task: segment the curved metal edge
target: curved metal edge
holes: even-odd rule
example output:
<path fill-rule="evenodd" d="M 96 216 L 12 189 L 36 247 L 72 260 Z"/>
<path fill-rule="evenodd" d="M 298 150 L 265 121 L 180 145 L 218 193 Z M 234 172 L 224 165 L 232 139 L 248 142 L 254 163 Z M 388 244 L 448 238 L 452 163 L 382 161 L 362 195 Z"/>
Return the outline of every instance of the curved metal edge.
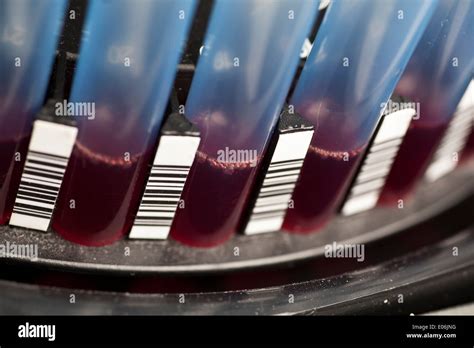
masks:
<path fill-rule="evenodd" d="M 297 261 L 323 255 L 325 245 L 336 241 L 342 243 L 366 243 L 392 235 L 431 217 L 470 196 L 474 190 L 474 182 L 472 178 L 472 167 L 465 167 L 434 183 L 421 185 L 414 200 L 407 203 L 404 209 L 385 209 L 379 208 L 351 217 L 338 216 L 323 230 L 311 235 L 300 235 L 280 232 L 254 236 L 239 235 L 221 246 L 208 249 L 189 248 L 172 241 L 136 241 L 124 240 L 110 246 L 95 248 L 79 246 L 62 239 L 53 232 L 45 233 L 15 228 L 0 228 L 0 243 L 37 244 L 40 255 L 36 261 L 18 258 L 7 260 L 11 262 L 30 263 L 51 268 L 97 272 L 134 273 L 184 273 L 229 271 L 238 269 L 262 267 Z M 234 249 L 239 248 L 239 256 L 235 256 Z M 128 256 L 124 251 L 128 248 Z"/>
<path fill-rule="evenodd" d="M 448 293 L 446 282 L 439 282 L 444 277 L 455 277 L 459 281 L 469 281 L 472 287 L 474 270 L 474 226 L 436 244 L 396 259 L 362 270 L 347 273 L 337 276 L 282 286 L 255 290 L 201 293 L 171 294 L 138 294 L 64 289 L 17 283 L 9 281 L 0 281 L 0 314 L 43 315 L 177 315 L 211 315 L 218 314 L 230 315 L 341 314 L 349 314 L 363 307 L 372 307 L 374 304 L 383 309 L 398 306 L 400 312 L 408 311 L 408 304 L 420 295 L 417 289 L 430 280 L 438 299 L 440 290 Z M 68 299 L 71 293 L 81 300 L 69 305 Z M 404 304 L 397 304 L 399 293 L 406 297 Z M 460 250 L 456 257 L 452 251 L 455 246 Z M 180 295 L 184 296 L 185 302 L 180 304 Z M 288 301 L 291 296 L 295 301 Z"/>

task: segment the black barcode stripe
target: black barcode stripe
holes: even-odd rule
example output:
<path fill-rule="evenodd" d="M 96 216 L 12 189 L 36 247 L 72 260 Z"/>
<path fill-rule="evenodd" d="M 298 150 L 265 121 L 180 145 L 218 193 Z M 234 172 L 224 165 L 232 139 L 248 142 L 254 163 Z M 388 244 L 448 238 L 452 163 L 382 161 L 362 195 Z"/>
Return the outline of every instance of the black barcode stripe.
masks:
<path fill-rule="evenodd" d="M 164 181 L 162 180 L 158 182 L 150 182 L 149 185 L 151 187 L 157 187 L 161 186 L 172 187 L 183 187 L 185 183 L 183 180 L 183 182 L 171 181 Z"/>
<path fill-rule="evenodd" d="M 170 188 L 173 185 L 183 186 L 185 184 L 185 180 L 181 181 L 174 181 L 160 180 L 154 181 L 156 180 L 150 180 L 148 183 L 147 188 L 154 189 L 158 187 L 160 188 L 163 187 L 168 187 L 166 186 L 167 184 Z"/>
<path fill-rule="evenodd" d="M 374 179 L 383 177 L 387 175 L 390 170 L 390 167 L 383 167 L 376 170 L 369 172 L 360 173 L 356 180 L 356 184 L 361 184 L 370 181 Z"/>
<path fill-rule="evenodd" d="M 157 193 L 145 193 L 143 197 L 145 198 L 150 197 L 151 199 L 160 198 L 158 197 L 169 198 L 179 198 L 180 196 L 181 195 L 177 193 L 173 194 Z"/>
<path fill-rule="evenodd" d="M 38 185 L 36 184 L 42 185 L 49 186 L 51 189 L 56 190 L 59 188 L 60 184 L 61 183 L 57 181 L 59 180 L 55 180 L 47 178 L 40 178 L 38 175 L 24 174 L 23 175 L 24 182 L 28 183 L 32 185 Z"/>
<path fill-rule="evenodd" d="M 372 193 L 378 194 L 385 182 L 386 177 L 390 170 L 403 140 L 403 136 L 389 139 L 381 142 L 377 142 L 377 135 L 374 142 L 366 156 L 349 195 L 349 199 Z"/>
<path fill-rule="evenodd" d="M 156 220 L 150 221 L 138 219 L 136 221 L 140 223 L 140 226 L 157 227 L 168 227 L 169 223 L 169 221 L 165 220 L 166 221 Z"/>
<path fill-rule="evenodd" d="M 143 204 L 153 205 L 156 204 L 157 200 L 153 199 L 145 199 L 141 201 L 143 202 Z"/>
<path fill-rule="evenodd" d="M 351 197 L 355 197 L 366 194 L 372 192 L 376 192 L 380 190 L 384 184 L 385 182 L 384 178 L 377 178 L 372 180 L 359 184 L 353 188 L 351 195 Z"/>
<path fill-rule="evenodd" d="M 147 203 L 143 202 L 144 207 L 151 207 L 163 205 L 164 206 L 168 206 L 175 205 L 179 202 L 179 198 L 177 198 L 173 200 L 169 200 L 167 197 L 165 198 L 158 197 L 157 199 L 153 199 L 153 203 Z"/>
<path fill-rule="evenodd" d="M 269 202 L 265 203 L 259 202 L 258 207 L 254 208 L 254 213 L 258 214 L 259 213 L 270 211 L 278 211 L 282 209 L 285 209 L 287 205 L 287 202 Z"/>
<path fill-rule="evenodd" d="M 61 159 L 61 160 L 56 158 L 52 159 L 47 157 L 43 157 L 36 154 L 37 155 L 32 155 L 28 154 L 27 158 L 31 165 L 33 166 L 38 165 L 47 164 L 48 168 L 52 169 L 53 170 L 62 170 L 63 165 L 65 160 Z"/>
<path fill-rule="evenodd" d="M 162 206 L 158 207 L 155 207 L 147 209 L 142 209 L 142 212 L 150 212 L 148 213 L 155 212 L 164 212 L 162 213 L 169 212 L 174 212 L 173 207 L 169 206 Z"/>
<path fill-rule="evenodd" d="M 17 206 L 16 211 L 19 214 L 35 217 L 40 218 L 44 218 L 48 219 L 50 215 L 47 213 L 45 213 L 43 214 L 35 210 L 25 209 L 18 207 Z"/>
<path fill-rule="evenodd" d="M 57 186 L 45 185 L 46 184 L 31 183 L 27 181 L 23 181 L 20 185 L 20 188 L 31 189 L 32 189 L 39 192 L 43 192 L 52 193 L 54 194 L 56 187 Z"/>
<path fill-rule="evenodd" d="M 263 184 L 261 192 L 265 192 L 264 193 L 276 190 L 279 188 L 287 187 L 291 187 L 292 186 L 288 186 L 293 184 L 292 181 L 288 181 L 283 183 L 279 183 L 275 184 L 267 182 L 264 181 L 264 186 Z"/>
<path fill-rule="evenodd" d="M 17 197 L 21 198 L 22 199 L 30 199 L 34 198 L 36 200 L 35 201 L 47 203 L 52 204 L 54 205 L 55 199 L 55 197 L 51 198 L 36 194 L 37 193 L 31 192 L 26 192 L 22 191 L 24 192 L 18 192 Z"/>
<path fill-rule="evenodd" d="M 393 162 L 394 158 L 392 157 L 393 158 L 386 159 L 373 163 L 368 163 L 367 165 L 365 162 L 361 169 L 361 172 L 366 172 L 379 169 L 380 168 L 390 166 Z"/>
<path fill-rule="evenodd" d="M 301 167 L 302 163 L 292 163 L 288 164 L 280 165 L 276 166 L 270 165 L 268 169 L 268 171 L 272 172 L 278 170 L 284 169 L 299 168 Z"/>
<path fill-rule="evenodd" d="M 169 189 L 166 187 L 160 187 L 160 189 L 151 189 L 146 191 L 146 193 L 166 194 L 175 194 L 179 195 L 181 192 L 181 190 Z"/>
<path fill-rule="evenodd" d="M 258 196 L 260 198 L 279 197 L 285 195 L 292 194 L 292 193 L 294 189 L 294 185 L 293 187 L 285 190 L 276 191 L 274 192 L 264 193 Z"/>
<path fill-rule="evenodd" d="M 68 161 L 67 157 L 58 156 L 30 150 L 27 156 L 25 165 L 21 179 L 16 201 L 12 212 L 24 215 L 50 219 L 54 208 L 55 201 L 59 192 L 60 186 Z M 59 168 L 62 172 L 57 172 Z"/>
<path fill-rule="evenodd" d="M 436 151 L 430 164 L 425 173 L 426 178 L 430 181 L 434 181 L 452 171 L 456 167 L 457 163 L 455 155 L 462 152 L 466 144 L 473 125 L 473 119 L 468 107 L 468 110 L 457 110 L 436 150 Z"/>
<path fill-rule="evenodd" d="M 186 178 L 186 175 L 188 174 L 169 174 L 161 173 L 153 174 L 153 173 L 149 176 L 152 178 L 160 178 L 164 176 L 166 176 L 168 178 Z"/>
<path fill-rule="evenodd" d="M 302 168 L 313 134 L 313 130 L 303 130 L 289 133 L 280 132 L 269 164 L 255 200 L 245 229 L 245 234 L 253 234 L 277 231 L 281 229 L 291 198 Z"/>
<path fill-rule="evenodd" d="M 34 192 L 47 196 L 54 196 L 54 191 L 52 190 L 46 190 L 42 188 L 37 188 L 33 186 L 25 185 L 24 184 L 19 186 L 18 192 L 25 191 Z"/>
<path fill-rule="evenodd" d="M 189 170 L 189 166 L 185 165 L 168 165 L 156 164 L 151 167 L 156 169 L 159 168 L 164 168 L 175 169 L 179 170 L 180 169 L 188 171 Z"/>
<path fill-rule="evenodd" d="M 273 212 L 267 213 L 256 213 L 252 214 L 252 219 L 259 220 L 264 220 L 272 218 L 282 218 L 281 209 L 278 210 Z"/>
<path fill-rule="evenodd" d="M 34 206 L 33 207 L 29 206 L 31 205 L 25 204 L 20 203 L 16 205 L 15 209 L 19 211 L 31 212 L 32 213 L 46 217 L 48 217 L 50 212 L 49 211 L 39 210 Z"/>
<path fill-rule="evenodd" d="M 394 145 L 394 155 L 389 158 L 379 162 L 366 164 L 365 161 L 361 169 L 353 187 L 351 191 L 350 198 L 357 197 L 366 194 L 370 192 L 378 193 L 385 183 L 385 179 L 390 170 L 391 166 L 394 161 L 400 145 Z M 369 187 L 368 189 L 363 189 L 364 186 Z M 373 182 L 373 187 L 368 185 Z M 379 184 L 375 184 L 378 180 Z"/>
<path fill-rule="evenodd" d="M 293 181 L 296 181 L 298 177 L 299 174 L 291 174 L 293 175 L 281 176 L 283 177 L 273 178 L 273 177 L 268 179 L 266 185 L 267 183 L 266 187 L 272 187 L 271 185 L 275 186 L 288 184 Z"/>
<path fill-rule="evenodd" d="M 33 167 L 38 166 L 42 167 L 49 171 L 56 172 L 60 171 L 60 172 L 64 171 L 65 168 L 64 163 L 65 163 L 63 158 L 63 160 L 56 159 L 54 160 L 50 160 L 37 155 L 33 156 L 27 156 L 27 160 L 29 164 L 29 166 Z M 66 162 L 67 164 L 67 160 L 66 158 Z"/>
<path fill-rule="evenodd" d="M 298 166 L 296 168 L 296 166 L 289 168 L 291 169 L 285 168 L 282 169 L 278 168 L 268 168 L 270 169 L 266 172 L 270 174 L 277 173 L 285 173 L 289 170 L 300 169 L 301 167 L 301 165 Z"/>
<path fill-rule="evenodd" d="M 52 213 L 53 209 L 40 206 L 34 204 L 34 201 L 32 201 L 31 204 L 20 203 L 18 202 L 14 205 L 20 208 L 24 208 L 33 210 L 34 211 L 42 212 L 47 213 Z"/>
<path fill-rule="evenodd" d="M 36 156 L 41 157 L 47 159 L 54 159 L 60 161 L 64 161 L 65 158 L 67 162 L 67 157 L 61 156 L 43 152 L 40 152 L 29 149 L 28 154 L 31 156 Z"/>
<path fill-rule="evenodd" d="M 55 168 L 63 170 L 64 168 L 64 166 L 60 164 L 57 164 L 48 162 L 48 167 L 53 168 Z M 42 165 L 44 166 L 44 162 L 42 161 L 31 158 L 29 158 L 28 161 L 33 164 L 37 164 Z"/>
<path fill-rule="evenodd" d="M 161 195 L 144 195 L 143 198 L 145 199 L 149 198 L 155 202 L 161 201 L 172 202 L 178 202 L 180 197 L 179 195 L 170 196 L 168 195 L 165 196 Z M 145 204 L 146 204 L 146 202 L 142 202 Z"/>
<path fill-rule="evenodd" d="M 51 172 L 46 170 L 37 170 L 34 168 L 28 167 L 28 169 L 24 170 L 24 174 L 29 175 L 42 177 L 40 178 L 45 179 L 47 178 L 57 180 L 60 182 L 62 177 L 62 175 L 61 174 L 57 175 L 55 174 L 51 174 Z"/>
<path fill-rule="evenodd" d="M 271 162 L 269 166 L 254 207 L 252 213 L 251 219 L 257 219 L 281 217 L 285 215 L 289 200 L 293 191 L 301 169 L 303 164 L 304 158 L 297 158 L 297 159 L 274 162 Z M 258 211 L 262 208 L 266 208 L 267 210 L 263 212 Z M 263 200 L 265 198 L 272 198 L 273 201 Z"/>
<path fill-rule="evenodd" d="M 152 203 L 147 203 L 143 202 L 142 207 L 143 205 L 143 209 L 153 209 L 161 207 L 173 207 L 179 202 L 178 200 L 169 202 L 168 201 L 158 200 L 153 200 Z"/>
<path fill-rule="evenodd" d="M 267 177 L 268 182 L 275 181 L 279 181 L 283 179 L 289 179 L 294 178 L 294 177 L 299 175 L 299 170 L 292 170 L 285 173 L 278 173 L 278 175 L 275 175 L 269 174 Z"/>
<path fill-rule="evenodd" d="M 391 151 L 377 152 L 373 152 L 367 155 L 366 159 L 365 164 L 369 164 L 383 160 L 387 160 L 391 159 L 396 156 L 399 146 L 394 146 L 394 147 L 389 150 Z"/>
<path fill-rule="evenodd" d="M 288 168 L 286 172 L 267 172 L 267 177 L 270 178 L 275 178 L 288 176 L 295 175 L 295 174 L 298 175 L 301 167 L 299 168 L 295 168 L 293 167 L 289 169 Z"/>
<path fill-rule="evenodd" d="M 462 151 L 462 149 L 466 141 L 472 126 L 472 118 L 468 109 L 467 112 L 463 111 L 456 113 L 451 122 L 436 152 L 434 157 L 435 161 L 444 158 L 450 159 L 453 153 Z"/>
<path fill-rule="evenodd" d="M 162 168 L 152 168 L 151 173 L 154 174 L 178 174 L 182 175 L 183 173 L 184 175 L 188 172 L 186 170 L 182 169 L 176 169 L 168 168 L 170 169 Z"/>
<path fill-rule="evenodd" d="M 374 142 L 374 143 L 371 147 L 369 153 L 377 152 L 387 148 L 392 148 L 395 146 L 400 145 L 403 139 L 404 138 L 393 138 L 395 139 L 390 139 L 380 142 Z"/>
<path fill-rule="evenodd" d="M 276 161 L 271 163 L 270 166 L 277 166 L 291 163 L 295 163 L 302 164 L 304 160 L 304 158 L 300 158 L 298 159 L 287 160 L 281 161 Z"/>
<path fill-rule="evenodd" d="M 149 220 L 147 221 L 154 220 L 172 220 L 173 218 L 173 216 L 169 214 L 160 212 L 161 213 L 156 213 L 150 214 L 152 213 L 146 214 L 141 214 L 138 216 L 137 217 L 138 220 Z"/>
<path fill-rule="evenodd" d="M 55 198 L 54 194 L 46 193 L 41 190 L 31 190 L 27 188 L 24 188 L 20 187 L 19 191 L 18 189 L 18 194 L 32 194 L 40 198 L 49 199 L 53 199 Z"/>
<path fill-rule="evenodd" d="M 155 199 L 157 197 L 161 197 L 170 199 L 175 198 L 179 199 L 180 195 L 181 194 L 165 194 L 163 193 L 155 196 L 147 195 L 143 197 L 149 197 L 153 199 Z"/>

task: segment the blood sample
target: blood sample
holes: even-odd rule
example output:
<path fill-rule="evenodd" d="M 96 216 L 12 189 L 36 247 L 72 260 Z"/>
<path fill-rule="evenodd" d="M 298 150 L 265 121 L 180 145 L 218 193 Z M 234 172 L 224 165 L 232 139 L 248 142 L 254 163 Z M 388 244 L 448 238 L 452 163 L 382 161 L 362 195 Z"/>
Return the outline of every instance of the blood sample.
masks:
<path fill-rule="evenodd" d="M 68 106 L 88 105 L 94 111 L 92 115 L 76 115 L 79 132 L 62 185 L 52 226 L 64 238 L 83 245 L 98 246 L 112 243 L 127 233 L 132 226 L 153 154 L 163 116 L 168 100 L 180 55 L 191 20 L 196 2 L 192 0 L 143 0 L 138 3 L 132 0 L 117 0 L 111 1 L 97 0 L 91 2 L 86 19 L 84 36 Z"/>
<path fill-rule="evenodd" d="M 178 209 L 171 231 L 171 237 L 185 244 L 204 247 L 212 246 L 225 241 L 235 233 L 262 157 L 283 105 L 298 63 L 300 50 L 318 12 L 318 2 L 303 0 L 246 0 L 236 1 L 216 0 L 201 55 L 187 101 L 186 114 L 199 128 L 202 138 L 195 162 L 190 172 L 183 192 L 184 208 Z"/>
<path fill-rule="evenodd" d="M 411 122 L 410 127 L 402 144 L 379 200 L 379 204 L 389 206 L 399 205 L 400 201 L 410 197 L 414 190 L 416 184 L 423 175 L 431 159 L 447 129 L 454 112 L 470 81 L 474 65 L 474 2 L 469 0 L 441 0 L 433 16 L 396 89 L 397 93 L 418 103 L 420 111 L 419 117 Z"/>
<path fill-rule="evenodd" d="M 320 28 L 310 55 L 307 61 L 290 102 L 299 113 L 315 125 L 315 132 L 293 196 L 293 209 L 288 209 L 283 228 L 291 232 L 306 233 L 315 231 L 324 225 L 339 207 L 358 165 L 361 155 L 365 150 L 373 134 L 382 112 L 382 107 L 388 100 L 434 10 L 435 1 L 395 1 L 347 0 L 331 2 Z"/>
<path fill-rule="evenodd" d="M 6 223 L 11 214 L 23 167 L 30 133 L 34 116 L 39 111 L 45 96 L 61 25 L 65 9 L 65 1 L 45 0 L 41 1 L 31 0 L 1 0 L 0 5 L 0 224 Z"/>

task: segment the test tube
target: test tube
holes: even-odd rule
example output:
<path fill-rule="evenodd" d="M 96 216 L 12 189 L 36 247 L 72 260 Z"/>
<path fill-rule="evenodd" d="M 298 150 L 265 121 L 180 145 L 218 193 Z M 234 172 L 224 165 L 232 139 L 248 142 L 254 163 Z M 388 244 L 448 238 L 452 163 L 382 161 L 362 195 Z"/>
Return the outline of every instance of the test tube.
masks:
<path fill-rule="evenodd" d="M 65 9 L 65 0 L 1 0 L 0 5 L 0 224 L 6 223 L 11 215 L 24 161 L 33 119 L 43 103 L 45 96 L 61 25 Z"/>
<path fill-rule="evenodd" d="M 318 1 L 302 0 L 242 0 L 236 1 L 216 0 L 203 47 L 187 101 L 186 114 L 199 128 L 202 138 L 196 159 L 188 177 L 182 196 L 185 206 L 177 211 L 171 231 L 171 237 L 185 244 L 202 247 L 209 247 L 223 242 L 232 236 L 236 231 L 254 179 L 271 134 L 276 124 L 298 64 L 300 50 L 318 12 Z"/>
<path fill-rule="evenodd" d="M 397 206 L 412 195 L 416 184 L 423 175 L 436 149 L 447 129 L 454 112 L 464 93 L 470 81 L 474 65 L 474 2 L 470 0 L 441 0 L 433 16 L 396 89 L 398 94 L 408 98 L 417 103 L 419 107 L 419 117 L 412 121 L 395 161 L 379 200 L 379 204 L 389 206 Z"/>
<path fill-rule="evenodd" d="M 89 5 L 77 68 L 68 105 L 86 105 L 89 112 L 77 116 L 78 134 L 58 199 L 52 226 L 60 235 L 69 240 L 84 245 L 97 246 L 109 244 L 123 237 L 131 228 L 152 159 L 160 128 L 185 38 L 192 19 L 196 2 L 192 0 L 143 0 L 138 2 L 131 0 L 91 0 Z"/>
<path fill-rule="evenodd" d="M 287 231 L 298 233 L 311 233 L 325 225 L 329 219 L 339 208 L 360 160 L 372 136 L 382 114 L 382 106 L 386 104 L 395 86 L 434 10 L 436 1 L 391 0 L 385 1 L 359 0 L 333 0 L 330 4 L 311 51 L 290 102 L 299 113 L 315 125 L 315 133 L 305 159 L 298 183 L 293 194 L 293 208 L 288 210 L 283 227 Z"/>

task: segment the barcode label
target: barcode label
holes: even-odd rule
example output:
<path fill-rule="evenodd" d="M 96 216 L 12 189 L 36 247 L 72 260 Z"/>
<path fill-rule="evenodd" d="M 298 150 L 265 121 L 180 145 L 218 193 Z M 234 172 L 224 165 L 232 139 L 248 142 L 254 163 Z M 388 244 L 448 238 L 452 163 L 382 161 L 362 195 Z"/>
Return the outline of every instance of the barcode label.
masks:
<path fill-rule="evenodd" d="M 313 130 L 306 130 L 284 134 L 279 134 L 276 147 L 266 174 L 259 192 L 248 222 L 245 229 L 245 234 L 256 234 L 277 231 L 281 229 L 285 215 L 297 181 L 309 146 L 314 132 Z"/>
<path fill-rule="evenodd" d="M 425 176 L 428 181 L 433 182 L 452 171 L 457 165 L 459 157 L 467 142 L 470 133 L 474 126 L 474 82 L 471 82 L 463 97 L 460 102 L 455 114 L 452 119 L 447 130 L 435 154 L 431 163 L 426 171 Z"/>
<path fill-rule="evenodd" d="M 131 231 L 129 237 L 133 239 L 167 239 L 179 201 L 190 169 L 199 146 L 200 138 L 193 136 L 173 136 L 163 135 L 160 140 L 159 146 L 155 157 L 150 175 Z"/>
<path fill-rule="evenodd" d="M 34 125 L 25 164 L 10 221 L 11 225 L 43 231 L 48 230 L 56 201 L 77 134 L 77 128 L 45 121 L 37 120 Z"/>
<path fill-rule="evenodd" d="M 347 198 L 342 207 L 342 214 L 347 216 L 371 209 L 376 206 L 378 200 L 381 192 L 404 137 L 407 131 L 412 118 L 417 112 L 413 109 L 409 108 L 388 114 L 382 117 L 381 122 L 371 146 L 366 155 L 354 181 Z"/>

